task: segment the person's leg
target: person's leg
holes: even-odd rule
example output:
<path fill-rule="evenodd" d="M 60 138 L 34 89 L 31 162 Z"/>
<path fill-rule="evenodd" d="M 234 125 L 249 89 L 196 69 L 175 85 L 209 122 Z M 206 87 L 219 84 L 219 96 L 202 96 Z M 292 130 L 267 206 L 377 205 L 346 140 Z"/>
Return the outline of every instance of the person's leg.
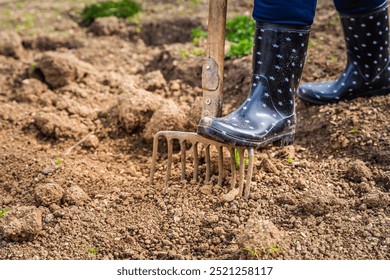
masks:
<path fill-rule="evenodd" d="M 336 8 L 337 11 L 341 14 L 362 14 L 369 12 L 379 6 L 380 6 L 386 2 L 386 0 L 334 0 L 334 4 Z"/>
<path fill-rule="evenodd" d="M 281 144 L 289 144 L 293 141 L 296 121 L 294 96 L 300 79 L 306 54 L 310 25 L 313 20 L 316 0 L 304 1 L 259 0 L 255 1 L 254 16 L 256 20 L 256 30 L 254 38 L 252 85 L 249 95 L 245 102 L 233 112 L 222 118 L 203 117 L 198 126 L 198 133 L 212 139 L 226 143 L 232 143 L 242 146 L 249 146 L 258 147 L 271 142 L 277 142 Z"/>
<path fill-rule="evenodd" d="M 388 6 L 386 0 L 347 0 L 335 0 L 335 5 L 340 14 L 346 44 L 347 56 L 347 64 L 344 71 L 337 80 L 333 81 L 317 83 L 306 83 L 301 85 L 298 91 L 298 96 L 305 101 L 314 104 L 326 104 L 335 102 L 345 99 L 353 99 L 359 97 L 367 97 L 379 95 L 384 95 L 390 93 L 390 76 L 389 37 Z"/>
<path fill-rule="evenodd" d="M 258 22 L 270 23 L 277 24 L 297 25 L 310 26 L 313 22 L 315 12 L 317 0 L 304 0 L 306 1 L 298 0 L 254 0 L 253 18 Z"/>

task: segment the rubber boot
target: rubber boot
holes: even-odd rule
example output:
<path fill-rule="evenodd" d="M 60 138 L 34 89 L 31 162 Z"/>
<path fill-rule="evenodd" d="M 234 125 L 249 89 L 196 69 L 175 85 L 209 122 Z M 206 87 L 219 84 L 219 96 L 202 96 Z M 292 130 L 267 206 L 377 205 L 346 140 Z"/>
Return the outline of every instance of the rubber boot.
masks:
<path fill-rule="evenodd" d="M 301 85 L 298 91 L 298 96 L 305 101 L 314 104 L 325 104 L 362 97 L 366 97 L 389 94 L 390 90 L 390 85 L 389 48 L 388 50 L 389 32 L 388 13 L 387 2 L 382 5 L 374 9 L 368 13 L 356 15 L 340 15 L 345 38 L 347 54 L 347 64 L 345 70 L 337 80 L 325 82 L 306 83 Z"/>
<path fill-rule="evenodd" d="M 293 143 L 296 121 L 294 97 L 301 75 L 306 53 L 310 26 L 291 26 L 270 24 L 257 22 L 254 41 L 253 62 L 252 84 L 249 96 L 241 106 L 231 113 L 221 118 L 214 118 L 206 117 L 202 118 L 198 126 L 198 133 L 206 137 L 225 143 L 232 143 L 240 146 L 259 147 L 271 142 L 276 142 L 284 145 Z"/>

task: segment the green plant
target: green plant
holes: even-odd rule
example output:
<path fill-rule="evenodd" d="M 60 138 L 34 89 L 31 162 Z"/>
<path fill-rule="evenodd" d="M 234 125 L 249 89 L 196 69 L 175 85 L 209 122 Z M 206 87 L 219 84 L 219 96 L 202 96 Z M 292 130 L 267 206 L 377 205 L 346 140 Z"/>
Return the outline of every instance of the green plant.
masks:
<path fill-rule="evenodd" d="M 353 129 L 348 132 L 350 133 L 358 133 L 360 132 L 356 129 Z"/>
<path fill-rule="evenodd" d="M 230 49 L 226 55 L 226 57 L 241 57 L 250 54 L 253 46 L 253 40 L 252 38 L 255 31 L 255 21 L 248 16 L 244 16 L 240 15 L 228 20 L 226 24 L 226 36 L 227 40 L 231 42 L 232 44 Z"/>
<path fill-rule="evenodd" d="M 192 0 L 189 2 L 189 6 L 192 7 L 197 7 L 201 5 L 202 3 L 202 1 L 200 0 Z"/>
<path fill-rule="evenodd" d="M 200 38 L 206 38 L 207 36 L 207 32 L 198 27 L 191 30 L 191 36 L 193 40 L 193 41 L 195 44 L 199 43 Z"/>
<path fill-rule="evenodd" d="M 230 50 L 224 55 L 229 58 L 232 57 L 240 57 L 250 54 L 253 46 L 253 40 L 252 38 L 255 31 L 255 21 L 248 16 L 244 16 L 240 15 L 228 20 L 226 24 L 226 40 L 230 42 L 231 44 Z M 200 38 L 204 38 L 207 37 L 207 32 L 202 29 L 198 27 L 191 30 L 191 35 L 195 44 L 199 43 Z"/>
<path fill-rule="evenodd" d="M 81 13 L 82 20 L 84 24 L 89 24 L 97 18 L 104 17 L 114 16 L 120 18 L 128 18 L 133 16 L 141 11 L 141 7 L 138 3 L 133 0 L 123 0 L 113 1 L 109 0 L 109 1 L 100 2 L 92 4 L 86 6 Z"/>
<path fill-rule="evenodd" d="M 55 164 L 58 166 L 60 166 L 62 162 L 61 158 L 57 157 L 55 160 Z"/>
<path fill-rule="evenodd" d="M 5 214 L 10 210 L 6 209 L 2 209 L 1 211 L 0 209 L 0 218 L 4 216 L 5 216 Z"/>
<path fill-rule="evenodd" d="M 287 160 L 288 163 L 291 164 L 293 163 L 293 159 L 290 157 L 288 157 Z"/>
<path fill-rule="evenodd" d="M 236 148 L 234 151 L 235 162 L 236 168 L 237 169 L 241 168 L 240 167 L 240 157 L 239 152 Z M 244 164 L 245 166 L 248 165 L 249 161 L 249 158 L 248 157 L 244 157 Z"/>
<path fill-rule="evenodd" d="M 259 246 L 252 248 L 248 248 L 250 247 L 243 248 L 243 250 L 249 252 L 254 258 L 259 259 L 263 256 L 270 255 L 274 255 L 279 252 L 282 248 L 282 246 L 280 245 L 276 245 L 270 244 L 267 246 Z"/>
<path fill-rule="evenodd" d="M 91 254 L 96 255 L 98 252 L 100 248 L 100 246 L 96 246 L 98 247 L 88 247 L 86 248 L 86 252 L 87 254 Z"/>

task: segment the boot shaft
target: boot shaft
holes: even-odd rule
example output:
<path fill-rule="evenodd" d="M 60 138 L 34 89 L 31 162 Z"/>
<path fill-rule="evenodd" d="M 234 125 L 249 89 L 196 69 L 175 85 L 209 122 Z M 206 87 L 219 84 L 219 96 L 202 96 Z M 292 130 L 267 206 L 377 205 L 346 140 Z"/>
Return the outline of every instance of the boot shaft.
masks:
<path fill-rule="evenodd" d="M 263 92 L 259 98 L 267 106 L 275 107 L 281 115 L 291 115 L 294 111 L 294 94 L 299 83 L 303 68 L 307 49 L 310 27 L 276 25 L 256 22 L 256 30 L 254 38 L 252 82 L 251 96 L 259 92 Z M 259 90 L 259 87 L 264 87 L 268 90 Z"/>
<path fill-rule="evenodd" d="M 368 81 L 375 79 L 377 75 L 381 73 L 387 66 L 389 58 L 389 34 L 388 11 L 388 6 L 386 2 L 385 4 L 376 8 L 368 13 L 355 15 L 340 15 L 342 25 L 345 39 L 348 59 L 348 63 L 353 63 L 360 71 L 363 77 Z"/>

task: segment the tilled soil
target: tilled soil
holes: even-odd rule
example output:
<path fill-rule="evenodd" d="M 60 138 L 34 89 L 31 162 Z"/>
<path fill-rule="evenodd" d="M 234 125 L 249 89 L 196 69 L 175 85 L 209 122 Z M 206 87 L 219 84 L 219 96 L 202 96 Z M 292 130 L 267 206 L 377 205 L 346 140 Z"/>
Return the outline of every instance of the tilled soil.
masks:
<path fill-rule="evenodd" d="M 231 195 L 229 172 L 230 160 L 226 154 L 224 187 L 217 187 L 217 175 L 212 176 L 211 183 L 180 180 L 180 155 L 175 153 L 171 180 L 165 185 L 166 155 L 163 144 L 154 183 L 150 186 L 148 180 L 152 149 L 152 137 L 159 130 L 195 131 L 200 114 L 199 102 L 202 92 L 200 86 L 202 57 L 199 53 L 203 46 L 191 42 L 190 29 L 207 24 L 207 1 L 143 1 L 144 11 L 138 26 L 115 18 L 100 19 L 88 27 L 80 25 L 77 13 L 83 6 L 83 1 L 33 1 L 18 3 L 11 1 L 0 3 L 2 12 L 0 38 L 0 194 L 0 231 L 0 259 L 390 259 L 389 189 L 390 185 L 390 96 L 354 100 L 326 106 L 313 106 L 297 101 L 298 127 L 294 145 L 286 147 L 267 147 L 257 151 L 251 194 L 248 200 Z M 320 1 L 312 31 L 303 81 L 321 81 L 335 78 L 342 71 L 346 59 L 340 23 L 330 1 Z M 240 104 L 249 90 L 251 61 L 250 56 L 225 61 L 225 114 Z M 251 1 L 230 1 L 229 16 L 251 13 Z M 187 179 L 192 177 L 192 154 L 188 150 Z M 213 153 L 213 174 L 217 174 L 216 157 Z M 205 171 L 202 164 L 200 174 L 203 179 Z"/>

